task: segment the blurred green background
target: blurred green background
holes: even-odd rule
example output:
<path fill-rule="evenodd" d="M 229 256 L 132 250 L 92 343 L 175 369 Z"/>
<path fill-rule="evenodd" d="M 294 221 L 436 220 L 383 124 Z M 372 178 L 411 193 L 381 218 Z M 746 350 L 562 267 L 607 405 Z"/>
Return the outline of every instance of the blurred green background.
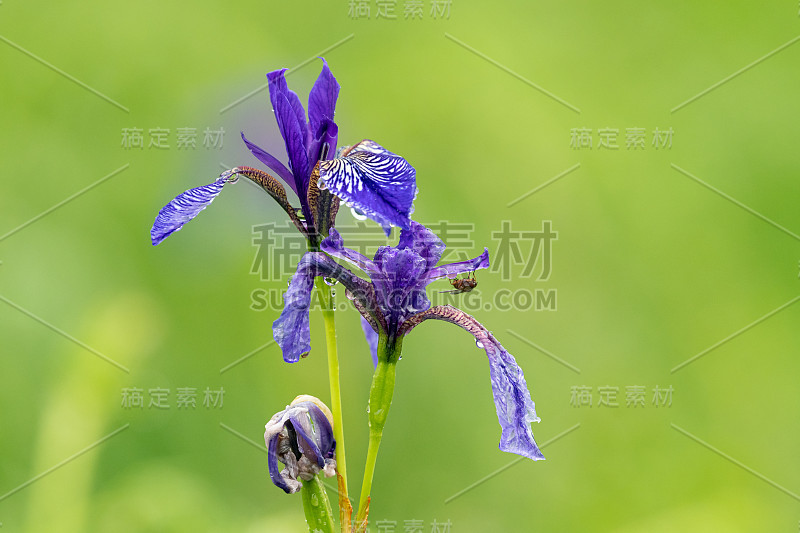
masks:
<path fill-rule="evenodd" d="M 418 171 L 417 221 L 473 223 L 471 256 L 487 246 L 496 257 L 503 220 L 522 232 L 538 231 L 548 219 L 556 232 L 549 280 L 523 276 L 524 261 L 511 264 L 511 280 L 496 268 L 478 273 L 480 301 L 490 304 L 499 290 L 557 291 L 557 309 L 474 310 L 523 367 L 542 422 L 532 428 L 548 460 L 536 463 L 501 452 L 485 357 L 466 333 L 444 323 L 427 323 L 407 339 L 373 488 L 371 518 L 398 532 L 419 523 L 424 531 L 500 531 L 796 531 L 800 520 L 798 348 L 800 232 L 799 141 L 800 22 L 797 2 L 504 2 L 451 1 L 448 17 L 432 15 L 433 0 L 422 1 L 422 17 L 404 18 L 415 2 L 396 1 L 393 20 L 378 16 L 381 2 L 369 2 L 370 16 L 354 17 L 348 1 L 242 2 L 54 2 L 5 0 L 0 5 L 0 150 L 3 179 L 0 203 L 0 521 L 3 531 L 304 531 L 300 498 L 285 495 L 268 481 L 262 425 L 300 392 L 329 399 L 320 316 L 312 317 L 313 354 L 296 365 L 285 364 L 270 341 L 276 309 L 253 310 L 253 290 L 282 290 L 289 276 L 266 282 L 253 273 L 255 225 L 282 220 L 272 201 L 245 183 L 227 188 L 210 210 L 155 249 L 147 234 L 157 211 L 179 191 L 212 181 L 224 165 L 257 164 L 237 138 L 240 130 L 277 154 L 283 153 L 265 89 L 221 113 L 222 109 L 260 87 L 268 70 L 301 65 L 287 79 L 304 101 L 325 55 L 342 88 L 336 115 L 342 145 L 369 137 L 407 158 Z M 367 440 L 365 407 L 372 367 L 354 310 L 338 315 L 350 489 L 357 497 Z M 197 128 L 197 148 L 176 148 L 178 128 Z M 178 388 L 197 389 L 196 409 L 177 408 Z M 143 129 L 144 148 L 123 147 L 125 128 Z M 223 148 L 204 148 L 204 129 L 225 130 Z M 169 389 L 168 409 L 149 407 L 148 390 Z M 685 102 L 787 43 L 786 47 L 677 110 Z M 125 409 L 123 393 L 142 388 L 145 406 Z M 626 149 L 628 129 L 644 128 L 644 148 Z M 221 408 L 201 405 L 206 390 L 225 389 Z M 603 128 L 617 129 L 617 150 L 598 146 Z M 168 129 L 167 148 L 149 147 L 151 129 Z M 591 129 L 592 148 L 571 146 L 572 134 Z M 630 386 L 644 389 L 643 406 L 626 406 Z M 653 402 L 654 388 L 672 388 L 671 406 Z M 653 146 L 655 129 L 672 132 L 671 146 Z M 508 204 L 568 170 L 572 171 L 513 205 Z M 592 396 L 591 408 L 572 397 L 581 389 Z M 99 352 L 128 369 L 127 373 L 97 356 Z M 531 241 L 518 243 L 527 262 Z M 354 222 L 344 209 L 338 224 Z"/>

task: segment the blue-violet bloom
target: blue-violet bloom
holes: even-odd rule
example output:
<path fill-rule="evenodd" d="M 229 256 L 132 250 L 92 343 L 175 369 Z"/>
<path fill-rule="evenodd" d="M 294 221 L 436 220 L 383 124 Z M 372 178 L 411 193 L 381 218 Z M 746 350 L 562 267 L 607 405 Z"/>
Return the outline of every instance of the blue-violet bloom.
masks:
<path fill-rule="evenodd" d="M 390 346 L 426 319 L 437 319 L 455 324 L 474 336 L 477 346 L 484 350 L 489 360 L 491 384 L 498 419 L 502 429 L 499 449 L 537 460 L 544 458 L 535 441 L 529 423 L 539 421 L 522 371 L 513 357 L 488 330 L 473 317 L 450 305 L 432 307 L 425 291 L 426 286 L 435 280 L 489 267 L 488 249 L 472 260 L 436 266 L 446 246 L 435 234 L 422 225 L 412 221 L 401 233 L 398 246 L 381 246 L 372 260 L 346 247 L 334 228 L 320 246 L 325 253 L 309 252 L 303 256 L 284 296 L 285 308 L 273 325 L 274 338 L 282 349 L 285 362 L 296 362 L 310 350 L 309 306 L 314 279 L 318 275 L 334 279 L 341 283 L 366 323 L 364 329 L 372 349 L 374 362 L 387 355 L 376 353 L 379 338 Z M 331 256 L 347 261 L 368 275 L 369 281 L 358 276 L 332 259 Z"/>
<path fill-rule="evenodd" d="M 309 94 L 308 116 L 297 94 L 289 89 L 285 79 L 285 68 L 267 74 L 270 99 L 288 159 L 288 167 L 277 158 L 251 142 L 242 134 L 243 141 L 252 154 L 284 182 L 297 196 L 300 206 L 297 210 L 289 202 L 284 186 L 270 174 L 252 167 L 240 166 L 224 172 L 213 183 L 188 190 L 176 197 L 160 211 L 151 230 L 152 245 L 157 245 L 196 216 L 220 194 L 225 184 L 235 182 L 241 174 L 254 181 L 279 203 L 296 227 L 308 240 L 310 249 L 317 249 L 320 241 L 334 224 L 340 201 L 381 224 L 388 233 L 391 226 L 408 227 L 417 190 L 415 169 L 404 159 L 368 139 L 337 151 L 338 127 L 333 120 L 340 87 L 323 58 L 323 68 Z"/>
<path fill-rule="evenodd" d="M 300 490 L 302 484 L 300 480 L 309 481 L 321 471 L 329 478 L 335 475 L 336 462 L 334 458 L 335 446 L 332 430 L 332 417 L 328 407 L 317 398 L 307 395 L 302 395 L 297 397 L 286 409 L 274 415 L 265 426 L 265 441 L 268 451 L 268 465 L 270 477 L 274 484 L 288 493 L 294 493 Z M 280 471 L 279 461 L 286 466 Z"/>

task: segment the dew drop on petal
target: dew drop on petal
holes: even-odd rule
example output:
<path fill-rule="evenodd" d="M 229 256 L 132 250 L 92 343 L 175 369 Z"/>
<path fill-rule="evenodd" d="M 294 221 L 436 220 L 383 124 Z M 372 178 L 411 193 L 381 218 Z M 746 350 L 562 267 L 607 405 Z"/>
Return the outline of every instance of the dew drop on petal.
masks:
<path fill-rule="evenodd" d="M 478 348 L 483 349 L 484 347 L 484 346 L 477 338 L 475 343 Z"/>
<path fill-rule="evenodd" d="M 332 287 L 338 283 L 338 280 L 334 278 L 328 277 L 323 277 L 324 281 L 327 285 Z"/>
<path fill-rule="evenodd" d="M 351 213 L 354 219 L 355 219 L 359 221 L 364 221 L 368 219 L 368 217 L 364 214 L 358 210 L 352 207 L 351 208 Z"/>

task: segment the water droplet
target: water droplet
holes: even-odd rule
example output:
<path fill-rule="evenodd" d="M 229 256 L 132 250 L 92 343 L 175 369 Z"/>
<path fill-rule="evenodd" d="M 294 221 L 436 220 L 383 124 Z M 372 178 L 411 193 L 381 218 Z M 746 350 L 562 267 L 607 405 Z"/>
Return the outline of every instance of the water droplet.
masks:
<path fill-rule="evenodd" d="M 478 348 L 483 349 L 484 347 L 484 346 L 480 341 L 476 339 L 476 345 Z"/>
<path fill-rule="evenodd" d="M 338 283 L 338 280 L 335 278 L 327 277 L 323 277 L 324 281 L 327 285 L 332 287 Z"/>
<path fill-rule="evenodd" d="M 318 498 L 316 494 L 312 494 L 311 497 L 311 505 L 315 507 L 317 507 L 319 504 Z"/>
<path fill-rule="evenodd" d="M 351 213 L 353 217 L 357 220 L 362 221 L 367 220 L 368 217 L 358 210 L 352 207 L 351 208 Z"/>

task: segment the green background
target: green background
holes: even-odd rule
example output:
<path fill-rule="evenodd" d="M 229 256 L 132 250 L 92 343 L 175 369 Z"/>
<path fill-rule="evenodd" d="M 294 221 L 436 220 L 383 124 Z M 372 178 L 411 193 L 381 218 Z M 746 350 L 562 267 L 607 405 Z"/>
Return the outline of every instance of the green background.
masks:
<path fill-rule="evenodd" d="M 415 519 L 427 531 L 449 520 L 452 531 L 796 531 L 800 517 L 798 354 L 800 306 L 789 305 L 671 374 L 672 369 L 797 298 L 800 219 L 798 205 L 800 45 L 793 43 L 674 112 L 670 111 L 800 35 L 797 2 L 504 2 L 452 1 L 449 19 L 433 18 L 426 0 L 421 21 L 404 19 L 404 0 L 396 2 L 396 20 L 378 19 L 374 1 L 369 18 L 352 19 L 345 0 L 280 2 L 59 2 L 4 0 L 0 6 L 0 168 L 0 522 L 4 531 L 303 531 L 300 496 L 286 496 L 268 481 L 262 435 L 264 423 L 300 392 L 329 399 L 320 316 L 312 317 L 313 351 L 306 360 L 288 366 L 272 344 L 224 372 L 220 370 L 269 342 L 276 310 L 251 310 L 252 290 L 285 288 L 286 278 L 266 282 L 250 272 L 254 255 L 252 226 L 282 219 L 271 200 L 244 183 L 227 189 L 207 212 L 155 249 L 147 234 L 158 209 L 183 189 L 211 182 L 225 165 L 257 164 L 237 138 L 240 129 L 274 152 L 282 153 L 265 90 L 225 112 L 219 110 L 259 87 L 267 71 L 301 64 L 345 38 L 350 39 L 324 54 L 342 87 L 336 117 L 343 145 L 368 137 L 405 156 L 418 170 L 417 221 L 474 223 L 472 255 L 498 246 L 491 236 L 508 219 L 520 231 L 538 230 L 549 219 L 557 232 L 550 280 L 522 277 L 519 263 L 508 281 L 496 270 L 478 272 L 481 302 L 503 289 L 557 289 L 557 310 L 475 311 L 520 362 L 542 421 L 532 429 L 545 450 L 546 462 L 519 461 L 497 449 L 500 432 L 492 402 L 486 358 L 466 333 L 445 323 L 426 323 L 407 338 L 373 488 L 372 517 L 401 531 Z M 338 315 L 350 489 L 357 496 L 367 443 L 366 406 L 371 367 L 355 311 Z M 124 409 L 120 401 L 125 387 L 170 389 L 170 409 Z M 290 74 L 288 83 L 305 99 L 321 64 L 314 59 Z M 178 387 L 198 388 L 197 410 L 176 408 Z M 149 128 L 170 128 L 169 149 L 147 148 Z M 198 128 L 198 148 L 177 150 L 176 129 Z M 201 147 L 204 128 L 226 129 L 222 150 Z M 122 128 L 143 128 L 145 148 L 124 149 Z M 573 128 L 592 128 L 593 149 L 569 147 Z M 618 150 L 597 148 L 599 128 L 618 128 Z M 625 149 L 626 128 L 646 128 L 645 149 Z M 18 227 L 125 165 L 122 171 L 23 228 Z M 200 406 L 204 388 L 226 390 L 222 409 Z M 645 406 L 626 408 L 626 387 L 645 386 Z M 654 406 L 651 396 L 654 387 L 673 387 L 672 406 Z M 651 146 L 654 128 L 674 130 L 671 149 Z M 574 387 L 591 387 L 593 407 L 570 404 Z M 618 407 L 598 406 L 600 387 L 618 387 Z M 578 164 L 578 168 L 509 208 L 507 204 Z M 129 368 L 126 374 L 65 335 Z M 69 75 L 120 104 L 126 111 L 71 81 Z M 579 113 L 530 85 L 534 83 L 578 109 Z M 446 503 L 453 495 L 495 472 L 488 480 Z M 353 221 L 344 209 L 338 224 Z"/>

